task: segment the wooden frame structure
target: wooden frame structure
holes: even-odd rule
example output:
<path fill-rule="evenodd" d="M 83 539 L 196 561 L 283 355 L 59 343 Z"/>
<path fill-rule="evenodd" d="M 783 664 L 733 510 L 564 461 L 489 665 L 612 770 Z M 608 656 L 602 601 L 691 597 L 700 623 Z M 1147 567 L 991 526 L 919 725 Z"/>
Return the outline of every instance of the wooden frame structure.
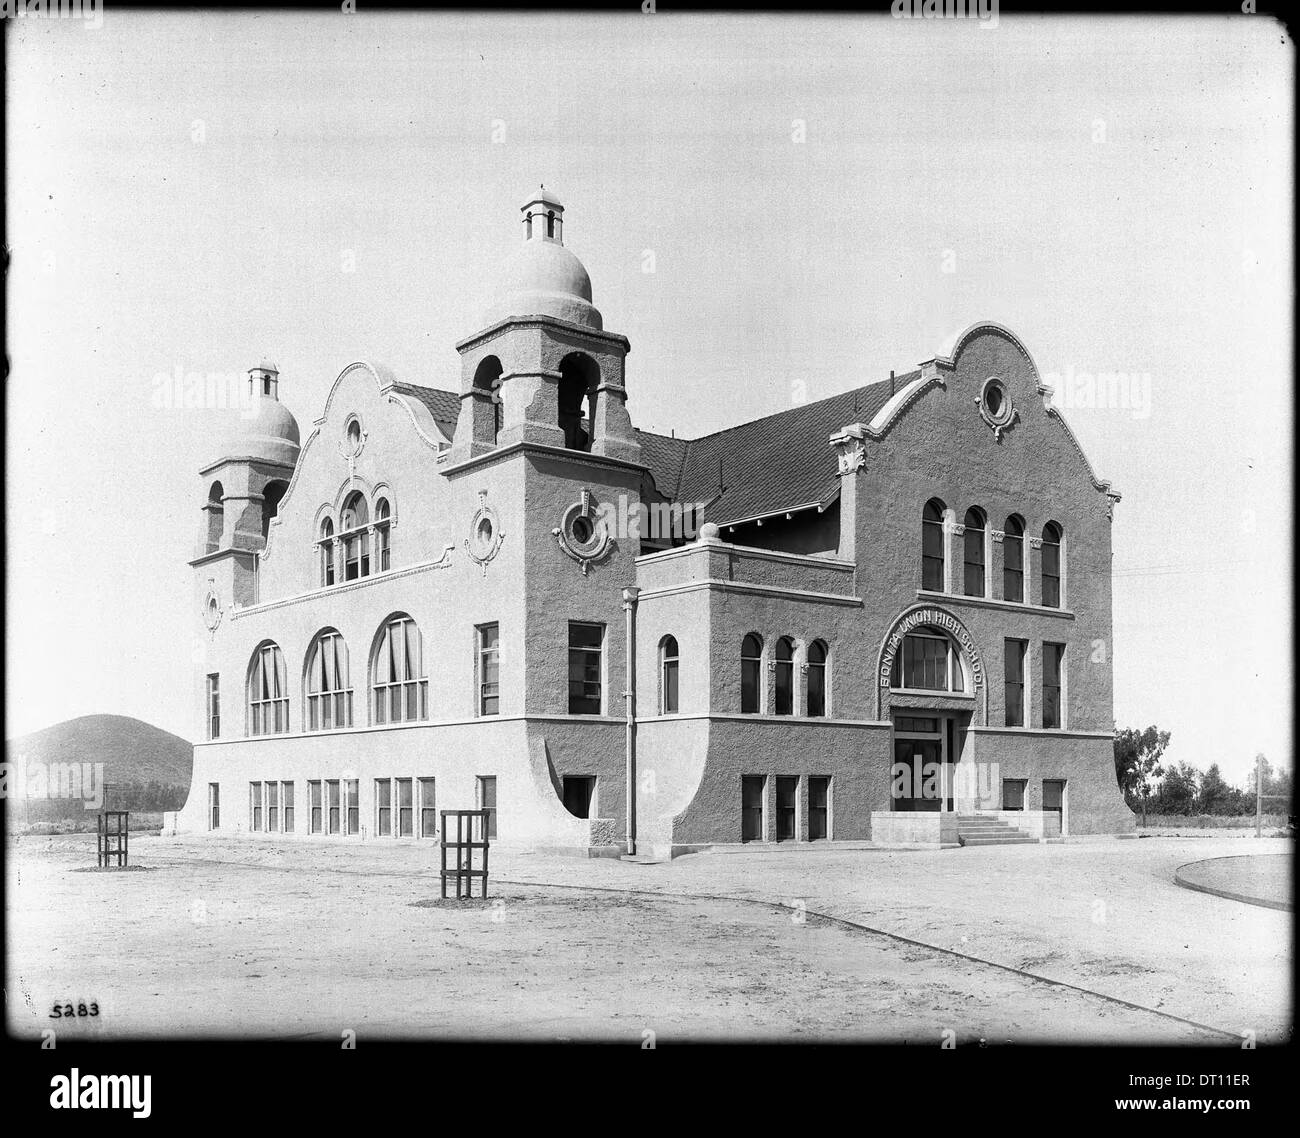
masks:
<path fill-rule="evenodd" d="M 123 868 L 128 865 L 129 843 L 129 812 L 104 810 L 97 817 L 97 862 L 99 867 L 108 867 L 111 859 L 116 859 L 116 868 Z M 110 827 L 110 819 L 115 824 Z"/>
<path fill-rule="evenodd" d="M 448 880 L 454 878 L 456 900 L 473 898 L 472 888 L 475 877 L 481 881 L 480 898 L 487 898 L 489 842 L 488 835 L 489 810 L 441 810 L 441 898 L 446 899 Z M 455 841 L 448 840 L 450 818 L 455 818 Z M 481 868 L 474 868 L 474 850 L 482 850 Z M 454 850 L 454 868 L 448 868 L 448 849 Z M 476 818 L 481 840 L 474 840 Z"/>

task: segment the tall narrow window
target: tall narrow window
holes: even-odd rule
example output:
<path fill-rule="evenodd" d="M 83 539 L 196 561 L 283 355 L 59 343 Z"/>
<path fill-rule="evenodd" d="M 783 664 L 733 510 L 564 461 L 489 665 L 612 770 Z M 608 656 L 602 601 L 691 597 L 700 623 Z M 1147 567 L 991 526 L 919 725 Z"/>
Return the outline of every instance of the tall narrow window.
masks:
<path fill-rule="evenodd" d="M 661 673 L 660 696 L 660 714 L 676 714 L 679 709 L 679 670 L 679 653 L 677 640 L 672 635 L 663 637 L 660 647 L 660 667 Z"/>
<path fill-rule="evenodd" d="M 266 828 L 268 832 L 278 832 L 280 827 L 279 806 L 279 783 L 273 781 L 265 783 L 265 791 L 267 822 Z"/>
<path fill-rule="evenodd" d="M 322 784 L 320 780 L 308 780 L 309 833 L 314 834 L 322 833 L 323 827 L 323 807 Z"/>
<path fill-rule="evenodd" d="M 352 726 L 352 691 L 347 647 L 341 635 L 331 629 L 318 635 L 309 652 L 307 676 L 308 731 L 328 730 Z"/>
<path fill-rule="evenodd" d="M 339 780 L 327 780 L 326 785 L 327 819 L 327 833 L 332 835 L 340 833 L 341 825 L 341 805 L 340 784 Z"/>
<path fill-rule="evenodd" d="M 335 557 L 334 526 L 331 519 L 325 518 L 322 522 L 318 545 L 320 560 L 320 577 L 322 586 L 327 587 L 335 585 Z"/>
<path fill-rule="evenodd" d="M 761 690 L 762 640 L 755 634 L 750 633 L 743 639 L 741 654 L 741 712 L 745 714 L 759 714 L 761 707 Z"/>
<path fill-rule="evenodd" d="M 391 798 L 392 784 L 390 779 L 375 779 L 375 790 L 377 815 L 376 820 L 376 832 L 378 836 L 391 836 L 393 832 L 392 827 L 392 802 Z"/>
<path fill-rule="evenodd" d="M 250 829 L 255 832 L 260 832 L 262 828 L 262 782 L 250 782 Z"/>
<path fill-rule="evenodd" d="M 806 715 L 810 717 L 822 717 L 826 715 L 827 669 L 828 652 L 825 643 L 820 640 L 814 640 L 808 647 L 806 664 L 807 668 L 807 682 Z"/>
<path fill-rule="evenodd" d="M 602 711 L 602 648 L 604 625 L 569 622 L 569 691 L 568 708 L 569 714 L 586 715 L 599 715 Z"/>
<path fill-rule="evenodd" d="M 291 781 L 283 781 L 281 785 L 281 794 L 283 814 L 283 828 L 286 833 L 293 833 L 295 828 L 294 790 L 295 784 Z"/>
<path fill-rule="evenodd" d="M 359 779 L 345 781 L 346 805 L 346 834 L 356 834 L 360 833 L 359 818 Z"/>
<path fill-rule="evenodd" d="M 809 841 L 830 839 L 830 777 L 809 777 L 808 782 L 808 837 Z"/>
<path fill-rule="evenodd" d="M 797 834 L 797 815 L 798 785 L 799 781 L 797 777 L 776 777 L 776 830 L 775 837 L 777 841 L 795 840 Z"/>
<path fill-rule="evenodd" d="M 944 505 L 937 498 L 926 503 L 923 513 L 922 532 L 922 589 L 934 591 L 943 591 L 945 586 L 945 539 L 943 517 Z"/>
<path fill-rule="evenodd" d="M 1024 676 L 1027 642 L 1019 639 L 1005 639 L 1004 644 L 1005 726 L 1025 726 L 1024 690 Z"/>
<path fill-rule="evenodd" d="M 391 567 L 390 544 L 390 532 L 391 524 L 390 507 L 387 500 L 381 498 L 376 505 L 375 516 L 375 533 L 377 572 L 387 572 Z"/>
<path fill-rule="evenodd" d="M 478 776 L 476 787 L 476 800 L 478 809 L 487 811 L 487 837 L 494 840 L 497 836 L 497 783 L 496 776 Z"/>
<path fill-rule="evenodd" d="M 964 523 L 964 593 L 968 596 L 981 597 L 985 595 L 985 518 L 980 510 L 973 508 L 966 512 Z"/>
<path fill-rule="evenodd" d="M 1065 644 L 1046 642 L 1043 646 L 1043 728 L 1048 729 L 1061 728 L 1063 720 L 1061 699 L 1063 666 Z"/>
<path fill-rule="evenodd" d="M 397 811 L 397 837 L 411 837 L 414 833 L 414 815 L 413 782 L 412 778 L 397 778 L 396 783 Z"/>
<path fill-rule="evenodd" d="M 249 677 L 248 690 L 250 726 L 250 735 L 262 735 L 288 732 L 289 727 L 287 675 L 281 651 L 274 643 L 266 643 L 255 651 Z"/>
<path fill-rule="evenodd" d="M 207 683 L 206 690 L 208 733 L 208 739 L 218 739 L 220 735 L 220 705 L 219 674 L 208 674 L 206 678 Z"/>
<path fill-rule="evenodd" d="M 342 513 L 340 539 L 343 546 L 344 580 L 352 580 L 368 576 L 370 572 L 369 525 L 369 515 L 364 496 L 357 492 L 349 497 Z"/>
<path fill-rule="evenodd" d="M 1022 520 L 1016 515 L 1011 515 L 1006 522 L 1003 544 L 1004 552 L 1003 599 L 1019 603 L 1024 601 L 1024 575 L 1023 568 L 1024 526 Z"/>
<path fill-rule="evenodd" d="M 778 715 L 793 715 L 794 673 L 793 654 L 793 643 L 788 637 L 782 637 L 776 643 L 774 653 L 774 673 L 775 677 L 774 692 L 774 712 Z"/>
<path fill-rule="evenodd" d="M 419 778 L 420 812 L 420 837 L 435 837 L 437 833 L 437 821 L 435 788 L 435 779 L 431 777 Z"/>
<path fill-rule="evenodd" d="M 1041 558 L 1041 604 L 1047 607 L 1060 607 L 1061 601 L 1060 577 L 1061 573 L 1061 530 L 1056 523 L 1050 522 L 1043 528 Z"/>
<path fill-rule="evenodd" d="M 495 623 L 478 627 L 479 655 L 478 668 L 479 690 L 479 714 L 483 716 L 499 714 L 499 625 Z"/>
<path fill-rule="evenodd" d="M 208 787 L 209 829 L 215 830 L 220 828 L 220 788 L 218 783 L 209 783 Z"/>
<path fill-rule="evenodd" d="M 422 638 L 416 623 L 405 615 L 387 621 L 377 641 L 373 664 L 374 723 L 381 724 L 427 719 L 427 685 L 422 653 Z"/>
<path fill-rule="evenodd" d="M 554 230 L 555 216 L 554 211 L 547 211 L 547 238 L 554 238 Z"/>

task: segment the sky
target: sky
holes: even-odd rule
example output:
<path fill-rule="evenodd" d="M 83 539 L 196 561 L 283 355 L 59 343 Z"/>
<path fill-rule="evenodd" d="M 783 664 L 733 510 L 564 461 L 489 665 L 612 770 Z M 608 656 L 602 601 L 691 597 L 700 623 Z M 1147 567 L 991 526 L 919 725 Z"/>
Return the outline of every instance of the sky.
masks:
<path fill-rule="evenodd" d="M 103 12 L 102 27 L 36 17 L 12 22 L 6 33 L 7 203 L 12 258 L 8 296 L 6 737 L 94 711 L 133 715 L 192 739 L 189 665 L 196 633 L 191 568 L 203 491 L 198 475 L 224 412 L 169 405 L 163 376 L 239 374 L 267 355 L 280 365 L 280 395 L 307 434 L 335 377 L 355 359 L 380 360 L 407 381 L 458 390 L 456 342 L 482 327 L 497 268 L 518 239 L 519 206 L 542 181 L 565 202 L 565 243 L 584 260 L 607 328 L 629 336 L 629 410 L 637 427 L 694 436 L 840 392 L 951 351 L 957 332 L 982 319 L 1007 324 L 1063 392 L 1063 412 L 1098 474 L 1123 493 L 1113 521 L 1115 720 L 1172 731 L 1169 757 L 1244 780 L 1257 751 L 1290 766 L 1292 705 L 1291 571 L 1294 44 L 1268 17 L 1017 18 L 1004 13 L 994 29 L 963 21 L 820 15 L 371 14 L 358 13 Z M 1085 374 L 1123 373 L 1125 400 L 1071 400 Z"/>

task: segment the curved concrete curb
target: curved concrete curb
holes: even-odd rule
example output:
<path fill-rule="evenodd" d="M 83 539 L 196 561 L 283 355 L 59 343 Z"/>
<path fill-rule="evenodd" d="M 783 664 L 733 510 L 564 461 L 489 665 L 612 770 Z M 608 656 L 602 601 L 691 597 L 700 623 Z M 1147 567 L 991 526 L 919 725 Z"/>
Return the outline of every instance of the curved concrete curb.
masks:
<path fill-rule="evenodd" d="M 1187 863 L 1175 869 L 1174 880 L 1177 885 L 1190 890 L 1204 893 L 1239 902 L 1281 911 L 1294 911 L 1293 903 L 1286 901 L 1279 901 L 1250 895 L 1205 884 L 1189 879 L 1183 872 L 1218 861 L 1238 860 L 1242 857 L 1267 856 L 1272 855 L 1230 855 L 1225 857 Z"/>

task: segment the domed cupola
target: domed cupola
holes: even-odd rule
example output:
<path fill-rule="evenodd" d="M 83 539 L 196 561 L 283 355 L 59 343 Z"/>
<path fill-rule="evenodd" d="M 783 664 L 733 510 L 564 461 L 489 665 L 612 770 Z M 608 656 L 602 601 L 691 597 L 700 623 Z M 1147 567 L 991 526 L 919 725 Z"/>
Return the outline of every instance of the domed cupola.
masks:
<path fill-rule="evenodd" d="M 248 372 L 250 402 L 232 412 L 229 431 L 224 442 L 224 458 L 248 459 L 291 465 L 296 464 L 300 448 L 300 431 L 294 415 L 278 400 L 278 370 L 273 362 L 264 359 Z"/>
<path fill-rule="evenodd" d="M 563 243 L 563 205 L 543 186 L 522 206 L 524 242 L 505 263 L 496 296 L 486 315 L 486 324 L 494 324 L 509 317 L 549 316 L 599 331 L 604 327 L 601 315 L 593 305 L 590 279 L 582 263 Z"/>

